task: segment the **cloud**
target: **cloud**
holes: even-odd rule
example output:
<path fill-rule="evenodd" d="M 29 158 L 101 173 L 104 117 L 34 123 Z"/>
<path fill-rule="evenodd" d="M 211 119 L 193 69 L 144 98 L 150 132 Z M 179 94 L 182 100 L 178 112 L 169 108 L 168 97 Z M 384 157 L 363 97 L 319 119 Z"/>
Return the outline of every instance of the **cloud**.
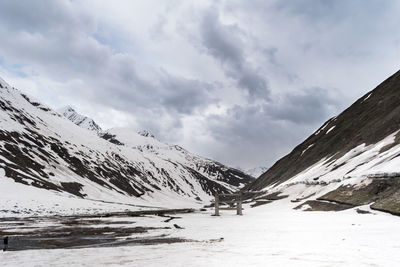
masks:
<path fill-rule="evenodd" d="M 320 22 L 337 23 L 339 20 L 352 18 L 357 19 L 369 17 L 379 16 L 384 12 L 393 7 L 393 1 L 387 1 L 383 2 L 372 0 L 358 0 L 350 1 L 340 0 L 335 2 L 320 0 L 300 0 L 298 1 L 275 1 L 273 5 L 277 11 L 282 12 L 301 17 L 311 22 L 315 22 L 322 23 Z M 372 13 L 368 13 L 364 11 L 376 11 Z"/>
<path fill-rule="evenodd" d="M 236 70 L 242 69 L 245 60 L 242 49 L 243 45 L 242 40 L 238 37 L 240 29 L 235 25 L 225 25 L 221 23 L 217 9 L 209 8 L 205 13 L 200 25 L 200 32 L 203 44 L 210 54 L 221 61 L 222 64 L 226 64 L 233 69 Z"/>
<path fill-rule="evenodd" d="M 251 1 L 228 0 L 214 1 L 140 1 L 48 0 L 26 1 L 5 0 L 0 2 L 0 74 L 10 83 L 30 93 L 36 98 L 55 107 L 74 105 L 80 112 L 90 116 L 107 127 L 124 126 L 149 130 L 162 140 L 179 144 L 192 151 L 233 165 L 245 167 L 268 166 L 289 151 L 330 117 L 336 114 L 397 70 L 400 56 L 400 34 L 398 30 L 400 5 L 398 1 L 308 1 L 255 0 Z"/>
<path fill-rule="evenodd" d="M 5 1 L 0 4 L 2 25 L 8 25 L 0 28 L 1 36 L 7 36 L 0 46 L 5 53 L 3 55 L 6 61 L 15 62 L 28 66 L 27 70 L 33 73 L 38 73 L 50 75 L 57 80 L 80 79 L 86 88 L 70 88 L 71 93 L 80 93 L 84 97 L 118 110 L 135 112 L 142 108 L 166 109 L 178 114 L 188 114 L 213 102 L 210 92 L 214 87 L 209 83 L 168 73 L 154 68 L 152 77 L 147 77 L 140 70 L 133 54 L 116 52 L 109 44 L 101 42 L 94 37 L 101 36 L 101 30 L 105 27 L 97 28 L 94 19 L 90 14 L 79 9 L 78 3 L 66 1 L 41 1 L 23 4 L 17 1 Z"/>
<path fill-rule="evenodd" d="M 93 31 L 96 27 L 94 19 L 89 14 L 85 14 L 81 9 L 77 8 L 77 5 L 70 1 L 56 1 L 48 0 L 26 1 L 21 1 L 5 0 L 0 2 L 0 8 L 1 12 L 0 21 L 4 26 L 5 24 L 10 31 L 19 31 L 33 33 L 41 33 L 64 34 L 62 35 L 71 34 L 76 31 Z"/>
<path fill-rule="evenodd" d="M 223 24 L 220 19 L 219 13 L 214 6 L 205 11 L 201 20 L 200 26 L 200 35 L 202 44 L 208 53 L 220 62 L 222 66 L 225 70 L 225 74 L 229 77 L 237 81 L 237 86 L 245 90 L 249 96 L 255 98 L 268 99 L 270 92 L 265 75 L 254 68 L 246 59 L 244 51 L 245 44 L 242 39 L 242 31 L 236 24 Z"/>
<path fill-rule="evenodd" d="M 178 113 L 185 114 L 190 114 L 194 112 L 198 108 L 204 107 L 204 103 L 207 103 L 207 105 L 213 104 L 218 101 L 212 94 L 215 89 L 214 85 L 204 82 L 197 80 L 189 79 L 182 77 L 173 76 L 165 72 L 164 72 L 162 77 L 158 86 L 160 92 L 158 94 L 162 96 L 161 101 L 161 105 L 166 108 L 171 109 Z"/>
<path fill-rule="evenodd" d="M 150 31 L 150 35 L 153 40 L 157 41 L 161 41 L 165 38 L 166 38 L 165 28 L 168 22 L 167 17 L 164 15 L 159 15 L 156 22 L 155 23 L 151 28 Z"/>
<path fill-rule="evenodd" d="M 291 94 L 282 96 L 279 102 L 269 102 L 260 104 L 239 106 L 239 104 L 229 109 L 223 114 L 210 116 L 207 120 L 207 125 L 212 136 L 220 146 L 215 146 L 219 149 L 212 151 L 222 158 L 221 154 L 228 155 L 237 151 L 234 157 L 231 161 L 238 165 L 256 166 L 256 164 L 263 165 L 263 162 L 269 162 L 269 166 L 282 156 L 287 153 L 295 146 L 302 141 L 304 137 L 311 133 L 313 129 L 317 128 L 321 122 L 336 114 L 335 103 L 339 102 L 340 96 L 332 92 L 319 88 L 307 88 L 294 95 Z"/>
<path fill-rule="evenodd" d="M 331 92 L 328 90 L 316 87 L 304 89 L 305 90 L 283 96 L 282 99 L 276 101 L 265 106 L 265 112 L 269 114 L 273 120 L 278 120 L 289 121 L 295 124 L 311 124 L 320 122 L 328 117 L 332 115 L 332 113 L 337 111 L 337 106 L 340 104 L 338 92 Z"/>

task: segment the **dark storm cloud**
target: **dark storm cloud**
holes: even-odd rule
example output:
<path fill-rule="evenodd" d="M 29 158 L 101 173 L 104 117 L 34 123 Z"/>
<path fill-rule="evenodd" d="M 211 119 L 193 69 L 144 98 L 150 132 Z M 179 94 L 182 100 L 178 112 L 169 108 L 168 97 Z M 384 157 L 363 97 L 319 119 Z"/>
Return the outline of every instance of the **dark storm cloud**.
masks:
<path fill-rule="evenodd" d="M 152 81 L 147 80 L 138 74 L 132 60 L 128 60 L 123 57 L 120 62 L 106 69 L 110 71 L 109 75 L 105 74 L 101 77 L 97 77 L 91 82 L 98 85 L 94 97 L 98 100 L 113 106 L 117 109 L 129 111 L 134 113 L 140 111 L 145 112 L 152 109 L 158 110 L 158 112 L 168 112 L 176 116 L 192 114 L 193 112 L 200 111 L 208 105 L 216 103 L 217 99 L 213 97 L 214 85 L 194 79 L 190 79 L 180 76 L 173 75 L 165 71 L 161 71 L 157 74 L 158 80 Z"/>
<path fill-rule="evenodd" d="M 250 139 L 255 138 L 259 139 L 263 135 L 263 131 L 273 125 L 293 125 L 304 126 L 316 124 L 333 115 L 336 110 L 331 108 L 339 101 L 340 96 L 329 93 L 329 91 L 319 88 L 309 88 L 293 95 L 291 94 L 285 95 L 278 101 L 271 102 L 255 105 L 246 105 L 244 106 L 236 105 L 227 111 L 226 115 L 212 116 L 210 118 L 214 123 L 212 127 L 214 134 L 219 138 L 226 138 L 228 132 L 235 133 L 230 135 L 235 142 L 241 139 Z"/>
<path fill-rule="evenodd" d="M 223 25 L 220 21 L 218 11 L 215 9 L 208 9 L 205 13 L 200 26 L 201 35 L 204 46 L 206 47 L 209 53 L 218 59 L 224 64 L 228 65 L 235 70 L 239 70 L 242 69 L 245 59 L 242 50 L 243 44 L 238 35 L 240 30 L 236 25 Z"/>
<path fill-rule="evenodd" d="M 268 99 L 270 92 L 265 74 L 261 73 L 251 66 L 251 65 L 246 59 L 244 52 L 245 43 L 242 40 L 241 36 L 243 33 L 237 25 L 226 25 L 221 22 L 217 9 L 213 8 L 209 8 L 204 13 L 200 25 L 200 35 L 202 44 L 208 53 L 218 60 L 219 60 L 223 67 L 227 76 L 237 81 L 238 87 L 246 90 L 251 97 L 256 98 Z"/>
<path fill-rule="evenodd" d="M 283 99 L 277 99 L 273 102 L 265 106 L 265 112 L 274 120 L 284 120 L 289 121 L 295 124 L 311 124 L 320 122 L 332 114 L 332 111 L 335 112 L 340 103 L 338 95 L 334 96 L 327 90 L 315 87 L 313 88 L 309 88 L 302 91 L 283 96 Z"/>
<path fill-rule="evenodd" d="M 230 162 L 235 166 L 256 166 L 258 165 L 270 167 L 277 159 L 289 151 L 290 147 L 294 146 L 300 142 L 303 136 L 309 134 L 308 126 L 302 125 L 298 125 L 286 120 L 273 120 L 265 111 L 262 106 L 236 106 L 228 111 L 226 115 L 218 116 L 213 116 L 208 119 L 208 126 L 219 146 L 209 148 L 217 158 L 223 158 L 229 155 L 234 155 Z"/>
<path fill-rule="evenodd" d="M 203 103 L 214 104 L 217 100 L 212 95 L 213 89 L 214 91 L 214 86 L 198 80 L 188 79 L 181 77 L 171 76 L 170 74 L 164 73 L 160 81 L 158 88 L 160 88 L 160 93 L 165 92 L 165 95 L 161 99 L 161 105 L 175 110 L 179 113 L 185 114 L 189 114 L 193 112 L 197 107 L 203 106 Z"/>
<path fill-rule="evenodd" d="M 307 135 L 311 134 L 312 130 L 317 128 L 321 122 L 336 114 L 336 109 L 334 104 L 338 102 L 340 96 L 331 93 L 327 90 L 319 88 L 308 88 L 294 95 L 284 95 L 278 102 L 277 100 L 258 105 L 235 106 L 228 110 L 226 114 L 217 116 L 210 116 L 208 119 L 208 125 L 213 136 L 223 144 L 223 149 L 218 148 L 225 153 L 234 153 L 236 150 L 235 164 L 247 164 L 251 166 L 252 162 L 257 162 L 257 157 L 262 157 L 265 161 L 271 164 L 303 140 Z M 217 150 L 213 153 L 220 154 Z"/>

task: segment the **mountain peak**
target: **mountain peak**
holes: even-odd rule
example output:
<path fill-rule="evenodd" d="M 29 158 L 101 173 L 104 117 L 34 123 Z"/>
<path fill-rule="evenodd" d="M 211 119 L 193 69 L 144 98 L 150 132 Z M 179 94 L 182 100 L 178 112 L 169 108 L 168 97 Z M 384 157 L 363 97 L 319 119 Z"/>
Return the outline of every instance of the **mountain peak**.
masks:
<path fill-rule="evenodd" d="M 101 127 L 92 119 L 83 115 L 79 114 L 73 107 L 69 106 L 65 106 L 65 107 L 58 109 L 57 111 L 62 115 L 77 125 L 81 127 L 95 132 L 98 133 L 102 131 Z"/>
<path fill-rule="evenodd" d="M 67 105 L 69 106 L 66 106 L 57 110 L 59 113 L 63 114 L 69 112 L 77 113 L 75 109 L 71 106 Z"/>

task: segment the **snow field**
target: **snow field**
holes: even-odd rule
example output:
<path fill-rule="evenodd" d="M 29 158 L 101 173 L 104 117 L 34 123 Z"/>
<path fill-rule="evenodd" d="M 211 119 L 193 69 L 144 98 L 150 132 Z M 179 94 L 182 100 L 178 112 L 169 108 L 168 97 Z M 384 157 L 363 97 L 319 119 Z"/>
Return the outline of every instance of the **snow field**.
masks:
<path fill-rule="evenodd" d="M 291 210 L 297 204 L 282 200 L 253 209 L 246 207 L 243 216 L 237 216 L 231 211 L 223 211 L 221 217 L 211 217 L 212 212 L 179 215 L 182 219 L 174 220 L 170 223 L 176 223 L 186 229 L 169 232 L 170 236 L 181 237 L 201 241 L 194 242 L 145 246 L 130 246 L 111 248 L 70 249 L 11 252 L 2 254 L 2 260 L 13 266 L 42 266 L 51 264 L 58 266 L 397 266 L 400 261 L 400 242 L 399 217 L 377 212 L 370 214 L 358 214 L 354 209 L 338 212 L 307 212 Z M 137 218 L 135 225 L 145 224 L 149 226 L 160 225 L 160 217 Z M 224 241 L 218 241 L 222 236 Z"/>

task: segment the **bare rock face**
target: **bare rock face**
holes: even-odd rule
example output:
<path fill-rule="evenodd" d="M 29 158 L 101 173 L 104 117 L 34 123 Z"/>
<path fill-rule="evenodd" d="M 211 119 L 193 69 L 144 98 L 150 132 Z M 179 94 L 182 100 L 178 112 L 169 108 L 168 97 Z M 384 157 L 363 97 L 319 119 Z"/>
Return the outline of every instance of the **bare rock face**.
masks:
<path fill-rule="evenodd" d="M 142 130 L 137 133 L 142 136 L 147 137 L 155 138 L 155 136 L 148 131 L 146 130 Z"/>

